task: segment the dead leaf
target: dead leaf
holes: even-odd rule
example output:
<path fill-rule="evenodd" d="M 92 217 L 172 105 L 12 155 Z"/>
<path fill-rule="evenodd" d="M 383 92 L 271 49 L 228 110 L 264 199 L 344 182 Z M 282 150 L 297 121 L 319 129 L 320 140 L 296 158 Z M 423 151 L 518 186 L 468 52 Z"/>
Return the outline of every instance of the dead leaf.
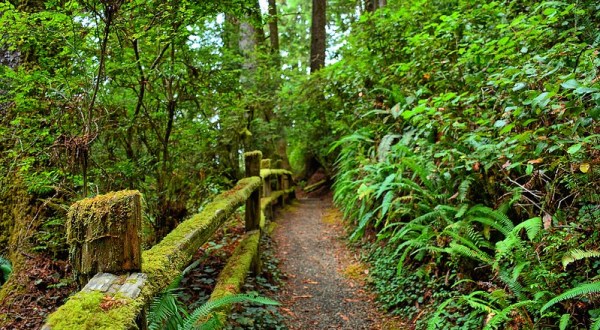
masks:
<path fill-rule="evenodd" d="M 526 163 L 531 164 L 538 164 L 543 162 L 543 158 L 537 158 L 539 159 L 530 160 Z"/>
<path fill-rule="evenodd" d="M 294 313 L 288 308 L 281 307 L 281 311 L 282 310 L 286 313 L 294 317 L 296 317 L 295 313 Z"/>

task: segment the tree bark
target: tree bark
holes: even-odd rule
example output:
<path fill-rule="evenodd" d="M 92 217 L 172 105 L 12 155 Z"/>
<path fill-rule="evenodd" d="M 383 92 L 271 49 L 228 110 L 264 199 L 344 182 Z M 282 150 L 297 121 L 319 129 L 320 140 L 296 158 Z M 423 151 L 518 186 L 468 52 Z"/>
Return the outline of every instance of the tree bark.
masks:
<path fill-rule="evenodd" d="M 365 11 L 368 12 L 373 12 L 380 8 L 381 8 L 387 5 L 387 0 L 365 0 Z"/>
<path fill-rule="evenodd" d="M 311 73 L 315 72 L 324 67 L 325 63 L 326 39 L 326 0 L 313 0 L 312 5 L 311 39 L 310 69 Z"/>
<path fill-rule="evenodd" d="M 276 0 L 268 0 L 269 26 L 269 36 L 271 47 L 271 51 L 274 56 L 274 60 L 278 69 L 280 64 L 280 55 L 279 57 L 280 51 L 279 41 L 278 20 L 278 16 L 277 9 Z"/>

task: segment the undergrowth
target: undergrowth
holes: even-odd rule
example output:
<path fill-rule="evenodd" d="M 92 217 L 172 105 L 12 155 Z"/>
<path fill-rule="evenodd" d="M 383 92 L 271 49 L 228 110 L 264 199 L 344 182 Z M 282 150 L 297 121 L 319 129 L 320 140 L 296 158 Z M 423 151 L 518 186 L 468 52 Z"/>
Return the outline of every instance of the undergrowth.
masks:
<path fill-rule="evenodd" d="M 329 124 L 332 131 L 346 133 L 327 150 L 337 157 L 333 199 L 354 229 L 349 239 L 373 245 L 372 275 L 383 306 L 411 318 L 418 329 L 477 329 L 600 328 L 598 220 L 600 216 L 600 79 L 599 36 L 600 8 L 595 2 L 517 1 L 510 2 L 440 1 L 392 2 L 380 11 L 360 18 L 342 51 L 344 59 L 308 79 L 309 91 L 323 90 L 324 100 L 303 93 L 305 106 L 332 108 Z M 376 232 L 375 243 L 364 238 L 368 232 Z"/>

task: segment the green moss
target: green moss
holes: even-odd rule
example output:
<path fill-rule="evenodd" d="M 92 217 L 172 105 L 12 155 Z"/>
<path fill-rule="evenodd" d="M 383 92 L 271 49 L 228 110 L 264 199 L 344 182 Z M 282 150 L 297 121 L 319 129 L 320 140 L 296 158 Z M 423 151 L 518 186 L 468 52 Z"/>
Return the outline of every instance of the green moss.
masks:
<path fill-rule="evenodd" d="M 103 295 L 99 293 L 78 293 L 55 313 L 51 315 L 49 321 L 53 330 L 60 329 L 126 329 L 135 327 L 134 320 L 141 310 L 155 295 L 164 290 L 189 262 L 199 247 L 206 242 L 240 205 L 244 203 L 251 193 L 262 185 L 260 177 L 252 177 L 241 180 L 232 190 L 221 194 L 200 213 L 183 222 L 154 247 L 142 253 L 142 270 L 148 277 L 139 297 L 105 312 L 101 310 L 99 306 Z M 112 318 L 110 326 L 105 326 L 105 322 Z M 70 313 L 74 313 L 77 317 L 69 317 Z M 62 318 L 71 320 L 61 322 Z M 86 321 L 87 317 L 95 321 Z M 53 325 L 59 325 L 63 328 L 57 328 Z M 89 322 L 94 322 L 90 328 Z"/>
<path fill-rule="evenodd" d="M 110 192 L 106 194 L 84 199 L 75 203 L 70 207 L 68 212 L 67 233 L 67 242 L 71 245 L 77 243 L 81 243 L 84 238 L 87 242 L 103 237 L 106 233 L 106 228 L 110 228 L 116 220 L 120 219 L 127 216 L 133 211 L 129 208 L 131 203 L 125 202 L 141 195 L 139 191 L 133 190 L 124 190 L 116 192 Z M 91 228 L 93 230 L 91 234 L 87 232 Z"/>
<path fill-rule="evenodd" d="M 261 169 L 270 169 L 271 167 L 271 159 L 262 159 L 260 165 Z"/>
<path fill-rule="evenodd" d="M 270 196 L 262 198 L 261 199 L 261 209 L 264 213 L 265 208 L 270 205 L 276 202 L 278 198 L 280 198 L 284 193 L 284 191 L 273 191 Z"/>
<path fill-rule="evenodd" d="M 252 261 L 258 250 L 258 246 L 260 234 L 257 230 L 249 233 L 244 237 L 235 250 L 217 279 L 216 286 L 211 295 L 210 300 L 218 299 L 228 295 L 236 294 L 240 292 L 240 289 L 244 282 L 252 263 Z"/>
<path fill-rule="evenodd" d="M 261 169 L 260 174 L 260 175 L 263 179 L 268 177 L 271 176 L 288 175 L 292 175 L 292 172 L 282 169 Z"/>
<path fill-rule="evenodd" d="M 244 155 L 245 158 L 252 157 L 258 157 L 262 158 L 262 152 L 257 150 L 258 151 L 255 151 L 245 152 Z"/>
<path fill-rule="evenodd" d="M 139 302 L 125 298 L 105 298 L 104 294 L 100 292 L 80 292 L 71 297 L 67 303 L 61 307 L 49 317 L 47 324 L 54 330 L 90 329 L 99 330 L 130 329 L 136 327 L 135 320 L 140 307 Z"/>
<path fill-rule="evenodd" d="M 271 222 L 265 229 L 265 233 L 270 236 L 271 236 L 278 224 L 274 222 Z"/>

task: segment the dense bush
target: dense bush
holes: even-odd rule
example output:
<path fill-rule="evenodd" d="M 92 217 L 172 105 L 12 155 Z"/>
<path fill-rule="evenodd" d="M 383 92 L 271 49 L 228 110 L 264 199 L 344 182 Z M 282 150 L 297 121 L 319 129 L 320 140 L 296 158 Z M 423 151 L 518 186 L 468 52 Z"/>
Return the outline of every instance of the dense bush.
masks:
<path fill-rule="evenodd" d="M 438 328 L 459 327 L 510 327 L 541 328 L 556 324 L 565 327 L 600 326 L 600 303 L 594 294 L 599 291 L 597 255 L 600 173 L 600 86 L 599 82 L 600 8 L 596 2 L 517 1 L 503 2 L 455 1 L 437 0 L 393 3 L 371 15 L 364 15 L 355 26 L 342 53 L 344 59 L 312 77 L 306 85 L 318 91 L 294 109 L 321 107 L 325 110 L 329 133 L 346 134 L 328 150 L 337 157 L 334 200 L 356 228 L 350 239 L 361 239 L 367 230 L 374 229 L 379 240 L 374 277 L 384 305 L 419 317 L 418 327 Z M 416 282 L 426 281 L 419 297 L 411 296 Z M 426 296 L 429 289 L 439 294 Z M 419 315 L 414 306 L 429 316 Z"/>

